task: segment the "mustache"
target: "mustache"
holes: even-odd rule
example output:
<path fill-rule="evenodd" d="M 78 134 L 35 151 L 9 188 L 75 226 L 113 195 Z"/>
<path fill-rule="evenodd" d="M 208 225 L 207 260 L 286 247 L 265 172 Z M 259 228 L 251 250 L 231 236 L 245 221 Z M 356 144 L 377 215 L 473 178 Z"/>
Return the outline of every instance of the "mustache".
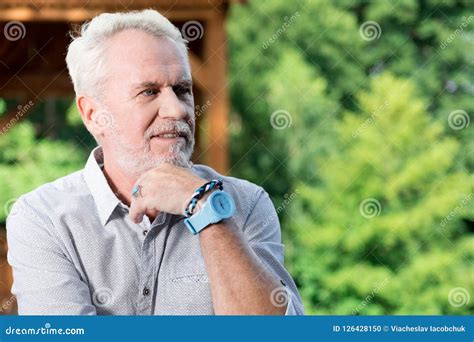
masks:
<path fill-rule="evenodd" d="M 182 136 L 189 142 L 192 138 L 193 133 L 190 126 L 188 123 L 181 121 L 169 121 L 152 127 L 146 131 L 145 136 L 147 140 L 150 140 L 153 136 L 172 131 L 177 133 Z"/>

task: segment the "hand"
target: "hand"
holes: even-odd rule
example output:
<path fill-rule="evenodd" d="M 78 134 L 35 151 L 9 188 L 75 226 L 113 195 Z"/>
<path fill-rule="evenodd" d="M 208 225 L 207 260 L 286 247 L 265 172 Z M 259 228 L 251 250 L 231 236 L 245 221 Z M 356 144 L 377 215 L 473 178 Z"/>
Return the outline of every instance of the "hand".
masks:
<path fill-rule="evenodd" d="M 134 189 L 138 186 L 139 190 L 135 196 L 132 196 L 129 215 L 133 222 L 138 223 L 142 221 L 144 215 L 156 216 L 160 212 L 164 212 L 174 214 L 183 214 L 185 206 L 188 204 L 195 191 L 207 181 L 195 175 L 188 169 L 175 166 L 168 163 L 165 163 L 157 167 L 146 172 L 136 181 Z"/>

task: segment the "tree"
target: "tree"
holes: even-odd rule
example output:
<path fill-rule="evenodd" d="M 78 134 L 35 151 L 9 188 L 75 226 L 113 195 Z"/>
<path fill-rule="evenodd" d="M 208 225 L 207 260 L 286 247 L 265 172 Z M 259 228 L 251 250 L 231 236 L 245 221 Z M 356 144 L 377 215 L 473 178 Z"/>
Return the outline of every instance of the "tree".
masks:
<path fill-rule="evenodd" d="M 444 132 L 443 125 L 426 113 L 426 103 L 418 99 L 415 82 L 384 74 L 370 81 L 370 90 L 359 92 L 356 98 L 361 109 L 356 112 L 345 112 L 343 120 L 336 125 L 338 152 L 327 159 L 318 161 L 321 185 L 311 186 L 304 183 L 297 185 L 299 194 L 290 208 L 287 224 L 295 241 L 292 256 L 293 268 L 309 313 L 349 314 L 472 314 L 473 303 L 455 306 L 453 291 L 461 291 L 461 295 L 469 296 L 474 288 L 472 265 L 474 254 L 474 239 L 461 217 L 474 218 L 474 177 L 455 161 L 461 145 Z"/>
<path fill-rule="evenodd" d="M 27 119 L 16 123 L 6 132 L 0 135 L 0 190 L 0 201 L 3 205 L 0 211 L 0 222 L 5 222 L 10 210 L 17 198 L 41 185 L 83 168 L 87 156 L 81 141 L 60 141 L 42 137 L 38 140 L 34 125 Z M 80 125 L 77 121 L 70 123 L 69 127 L 72 131 Z M 72 109 L 68 111 L 68 118 L 75 118 L 77 113 Z M 3 110 L 7 110 L 4 105 Z"/>

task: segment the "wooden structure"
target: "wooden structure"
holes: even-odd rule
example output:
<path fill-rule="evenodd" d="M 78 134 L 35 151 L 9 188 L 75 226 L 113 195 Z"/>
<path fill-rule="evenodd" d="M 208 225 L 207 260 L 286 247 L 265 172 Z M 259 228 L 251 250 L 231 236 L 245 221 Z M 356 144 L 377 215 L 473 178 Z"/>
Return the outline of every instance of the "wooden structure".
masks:
<path fill-rule="evenodd" d="M 69 78 L 65 62 L 66 50 L 70 40 L 67 34 L 72 28 L 103 12 L 120 12 L 152 8 L 157 10 L 171 20 L 183 32 L 187 24 L 195 24 L 189 34 L 190 60 L 193 76 L 197 120 L 195 161 L 208 164 L 224 174 L 228 169 L 228 126 L 229 98 L 227 86 L 227 56 L 225 26 L 226 14 L 231 1 L 215 0 L 158 0 L 152 1 L 136 0 L 0 0 L 0 34 L 4 35 L 0 41 L 0 97 L 17 99 L 19 104 L 25 104 L 31 100 L 36 103 L 43 101 L 47 97 L 74 97 L 73 87 Z M 6 244 L 4 237 L 0 236 L 0 276 L 0 302 L 11 299 L 11 295 L 4 290 L 11 285 L 11 273 L 5 261 Z M 0 120 L 0 131 L 16 117 L 20 120 L 27 116 L 28 112 L 18 118 L 16 107 Z"/>
<path fill-rule="evenodd" d="M 199 117 L 198 124 L 201 128 L 197 137 L 198 142 L 195 158 L 225 173 L 228 168 L 228 123 L 229 101 L 226 78 L 227 60 L 225 22 L 229 1 L 209 0 L 157 0 L 153 1 L 137 0 L 7 0 L 0 0 L 0 27 L 5 35 L 8 23 L 19 22 L 20 39 L 0 39 L 0 97 L 22 97 L 26 102 L 32 99 L 40 101 L 47 96 L 73 96 L 73 90 L 64 61 L 67 46 L 70 40 L 67 34 L 73 26 L 80 24 L 103 12 L 117 12 L 153 8 L 167 17 L 179 28 L 184 28 L 187 23 L 196 24 L 191 28 L 190 58 L 195 86 L 196 105 L 206 108 L 205 115 Z M 0 130 L 15 115 L 12 113 L 0 122 Z"/>

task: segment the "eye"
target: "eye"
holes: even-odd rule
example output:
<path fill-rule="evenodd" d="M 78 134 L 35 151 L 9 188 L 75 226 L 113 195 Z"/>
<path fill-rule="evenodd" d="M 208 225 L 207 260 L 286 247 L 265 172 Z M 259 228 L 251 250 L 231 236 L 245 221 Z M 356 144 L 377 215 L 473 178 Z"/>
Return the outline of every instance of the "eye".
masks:
<path fill-rule="evenodd" d="M 191 87 L 179 85 L 180 86 L 177 86 L 173 87 L 173 90 L 177 96 L 181 96 L 191 94 Z"/>
<path fill-rule="evenodd" d="M 157 90 L 153 89 L 147 89 L 143 91 L 139 94 L 147 97 L 148 97 L 156 95 L 158 92 Z"/>

